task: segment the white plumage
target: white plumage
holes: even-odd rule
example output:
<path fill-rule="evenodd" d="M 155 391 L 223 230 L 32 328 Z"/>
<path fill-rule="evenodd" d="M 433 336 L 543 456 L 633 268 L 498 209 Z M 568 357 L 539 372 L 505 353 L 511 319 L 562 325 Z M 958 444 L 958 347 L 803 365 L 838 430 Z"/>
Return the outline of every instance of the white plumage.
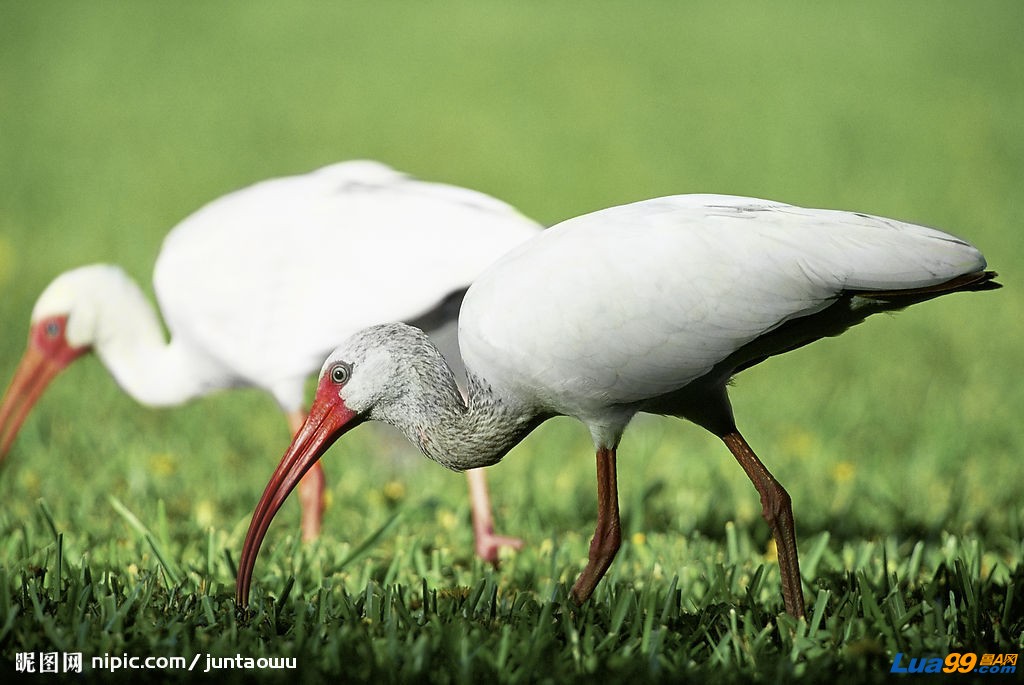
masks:
<path fill-rule="evenodd" d="M 30 408 L 53 376 L 85 351 L 95 351 L 123 389 L 139 402 L 151 406 L 174 405 L 222 388 L 255 386 L 272 394 L 297 430 L 303 420 L 303 383 L 338 341 L 365 326 L 391 321 L 419 321 L 426 325 L 453 365 L 461 368 L 453 324 L 463 291 L 487 265 L 540 230 L 540 226 L 501 201 L 472 190 L 417 180 L 374 161 L 338 163 L 307 174 L 267 180 L 216 199 L 181 222 L 167 235 L 154 269 L 154 289 L 171 339 L 166 341 L 159 317 L 138 286 L 117 266 L 89 265 L 59 275 L 41 295 L 33 311 L 28 351 L 0 408 L 0 460 L 5 455 Z M 500 538 L 490 539 L 486 493 L 477 473 L 474 510 L 477 520 L 478 553 L 493 561 Z M 319 494 L 304 506 L 304 535 L 312 537 L 319 525 Z"/>
<path fill-rule="evenodd" d="M 588 564 L 572 589 L 577 601 L 586 601 L 611 563 L 621 543 L 617 496 L 616 449 L 628 421 L 639 411 L 682 417 L 701 425 L 722 439 L 755 485 L 777 546 L 786 611 L 805 615 L 790 497 L 764 466 L 736 428 L 726 391 L 732 375 L 769 357 L 844 331 L 873 313 L 895 309 L 951 292 L 999 288 L 980 253 L 966 242 L 933 229 L 858 213 L 802 208 L 764 200 L 714 195 L 665 197 L 604 210 L 561 223 L 511 251 L 483 273 L 466 293 L 459 319 L 459 340 L 469 380 L 470 396 L 463 402 L 449 368 L 421 331 L 402 325 L 375 326 L 358 332 L 331 353 L 323 367 L 311 415 L 281 461 L 255 511 L 239 564 L 238 601 L 246 603 L 257 551 L 275 513 L 298 479 L 340 435 L 364 420 L 375 419 L 395 425 L 430 458 L 456 469 L 493 464 L 543 420 L 558 414 L 576 417 L 589 427 L 597 453 L 598 518 Z"/>
<path fill-rule="evenodd" d="M 484 268 L 510 249 L 535 234 L 541 228 L 502 201 L 469 189 L 416 180 L 373 161 L 339 163 L 308 174 L 264 181 L 221 198 L 197 211 L 168 234 L 154 271 L 154 287 L 172 337 L 171 347 L 181 346 L 194 357 L 211 357 L 227 375 L 227 383 L 253 385 L 271 391 L 286 412 L 302 407 L 302 383 L 337 343 L 359 328 L 386 321 L 410 321 L 433 309 L 448 295 L 466 288 Z"/>
<path fill-rule="evenodd" d="M 725 382 L 735 369 L 723 368 L 717 379 L 704 378 L 719 362 L 788 321 L 816 314 L 833 304 L 842 293 L 917 289 L 935 285 L 985 268 L 983 256 L 969 244 L 933 229 L 864 214 L 804 208 L 749 198 L 709 195 L 683 195 L 625 205 L 568 220 L 513 250 L 480 276 L 467 294 L 460 317 L 460 343 L 465 364 L 494 385 L 529 393 L 551 411 L 594 421 L 612 405 L 629 408 L 702 379 L 702 386 Z M 870 301 L 850 300 L 851 316 L 859 304 L 871 307 Z"/>

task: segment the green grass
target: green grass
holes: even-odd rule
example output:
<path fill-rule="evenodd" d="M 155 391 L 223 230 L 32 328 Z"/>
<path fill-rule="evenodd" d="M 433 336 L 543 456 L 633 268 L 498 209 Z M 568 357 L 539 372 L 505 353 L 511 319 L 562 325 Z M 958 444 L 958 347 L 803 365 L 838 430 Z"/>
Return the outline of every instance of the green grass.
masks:
<path fill-rule="evenodd" d="M 0 384 L 14 373 L 35 296 L 62 269 L 94 261 L 120 262 L 146 286 L 165 231 L 205 201 L 255 180 L 348 158 L 370 156 L 422 176 L 490 191 L 546 223 L 617 203 L 678 192 L 729 192 L 883 214 L 945 228 L 979 244 L 1006 288 L 927 303 L 743 373 L 731 393 L 746 437 L 794 497 L 810 620 L 798 625 L 781 613 L 778 572 L 755 492 L 723 446 L 691 425 L 647 416 L 635 422 L 620 448 L 620 494 L 627 542 L 590 604 L 577 611 L 565 594 L 584 562 L 595 513 L 593 457 L 584 428 L 563 418 L 542 426 L 490 473 L 500 528 L 528 541 L 495 571 L 473 559 L 463 479 L 421 459 L 392 433 L 361 427 L 324 458 L 331 488 L 323 539 L 308 548 L 297 543 L 297 505 L 287 503 L 256 564 L 252 616 L 238 615 L 232 601 L 234 568 L 251 511 L 288 439 L 284 421 L 270 400 L 253 391 L 226 393 L 174 410 L 148 411 L 122 395 L 95 358 L 79 362 L 54 383 L 25 426 L 0 476 L 0 673 L 12 672 L 17 652 L 82 651 L 89 680 L 91 656 L 202 656 L 297 657 L 300 679 L 469 682 L 673 681 L 884 681 L 894 656 L 1024 651 L 1024 431 L 1021 217 L 1024 174 L 1024 55 L 1019 46 L 1024 6 L 1014 2 L 774 3 L 768 15 L 739 3 L 288 3 L 0 3 Z M 147 675 L 182 681 L 187 674 L 168 670 Z"/>

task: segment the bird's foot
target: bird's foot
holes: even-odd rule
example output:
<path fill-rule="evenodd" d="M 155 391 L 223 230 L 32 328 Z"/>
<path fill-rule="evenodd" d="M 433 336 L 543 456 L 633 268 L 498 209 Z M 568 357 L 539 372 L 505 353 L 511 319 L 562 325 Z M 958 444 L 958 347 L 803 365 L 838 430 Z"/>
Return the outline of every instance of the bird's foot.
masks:
<path fill-rule="evenodd" d="M 494 566 L 497 567 L 499 562 L 499 550 L 504 547 L 511 548 L 517 550 L 521 549 L 524 544 L 523 540 L 513 537 L 498 535 L 494 534 L 493 531 L 477 531 L 476 535 L 475 546 L 476 555 L 480 558 Z"/>

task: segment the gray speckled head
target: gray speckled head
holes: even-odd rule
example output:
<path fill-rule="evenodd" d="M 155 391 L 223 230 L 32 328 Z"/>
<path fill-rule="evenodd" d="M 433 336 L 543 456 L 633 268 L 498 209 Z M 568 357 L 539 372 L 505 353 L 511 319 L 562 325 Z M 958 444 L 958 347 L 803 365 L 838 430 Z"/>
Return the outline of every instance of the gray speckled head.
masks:
<path fill-rule="evenodd" d="M 453 373 L 438 350 L 423 331 L 403 323 L 390 323 L 370 327 L 357 332 L 331 353 L 320 371 L 320 384 L 329 379 L 338 383 L 338 394 L 348 409 L 370 420 L 382 421 L 399 429 L 429 457 L 450 468 L 460 470 L 494 463 L 535 425 L 534 416 L 516 407 L 506 406 L 476 383 L 467 406 L 459 390 Z"/>
<path fill-rule="evenodd" d="M 321 370 L 320 381 L 338 365 L 346 368 L 348 377 L 339 394 L 350 409 L 371 419 L 394 423 L 388 418 L 396 410 L 403 410 L 405 417 L 413 418 L 428 411 L 423 401 L 429 399 L 446 404 L 454 403 L 464 407 L 452 373 L 440 353 L 424 332 L 417 328 L 401 323 L 390 323 L 370 327 L 355 333 L 331 353 Z M 409 403 L 415 395 L 418 401 Z"/>

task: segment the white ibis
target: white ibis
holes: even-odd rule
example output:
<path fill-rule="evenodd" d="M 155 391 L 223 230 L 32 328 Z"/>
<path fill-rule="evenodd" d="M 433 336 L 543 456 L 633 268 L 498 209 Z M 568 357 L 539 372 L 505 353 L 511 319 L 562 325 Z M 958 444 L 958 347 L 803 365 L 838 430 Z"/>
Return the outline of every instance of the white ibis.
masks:
<path fill-rule="evenodd" d="M 470 389 L 465 401 L 444 359 L 419 329 L 399 324 L 376 326 L 359 331 L 330 354 L 322 368 L 311 413 L 279 464 L 254 512 L 239 564 L 237 601 L 247 605 L 255 558 L 272 518 L 298 480 L 342 434 L 366 420 L 380 420 L 399 428 L 426 456 L 457 471 L 494 464 L 541 422 L 555 415 L 575 416 L 589 428 L 596 448 L 598 515 L 588 563 L 571 591 L 578 603 L 588 599 L 621 545 L 616 483 L 616 449 L 628 421 L 640 411 L 686 418 L 721 438 L 754 483 L 777 545 L 785 609 L 795 617 L 805 615 L 790 496 L 762 464 L 736 428 L 726 390 L 732 375 L 769 357 L 839 333 L 873 313 L 891 310 L 951 292 L 999 288 L 979 251 L 964 241 L 936 230 L 864 214 L 803 208 L 763 200 L 728 196 L 698 195 L 660 198 L 600 211 L 561 223 L 513 250 L 480 276 L 466 293 L 459 319 L 459 339 Z"/>
<path fill-rule="evenodd" d="M 339 340 L 366 326 L 391 321 L 415 321 L 429 329 L 452 363 L 460 367 L 454 324 L 464 290 L 483 269 L 513 247 L 536 234 L 541 227 L 501 201 L 473 190 L 416 180 L 374 161 L 338 163 L 307 174 L 268 180 L 224 196 L 203 207 L 169 232 L 155 266 L 154 287 L 171 339 L 166 343 L 157 315 L 136 284 L 115 266 L 89 265 L 60 275 L 44 291 L 33 309 L 28 348 L 0 408 L 0 460 L 6 454 L 31 407 L 54 376 L 83 353 L 94 350 L 122 388 L 139 402 L 153 407 L 177 404 L 220 388 L 254 386 L 270 392 L 288 416 L 293 435 L 302 424 L 304 382 Z M 478 471 L 469 478 L 478 554 L 493 562 L 499 546 L 519 541 L 494 535 L 483 475 Z M 303 537 L 314 538 L 320 526 L 323 478 L 315 469 L 303 483 Z M 339 292 L 347 295 L 345 303 L 336 302 Z"/>

